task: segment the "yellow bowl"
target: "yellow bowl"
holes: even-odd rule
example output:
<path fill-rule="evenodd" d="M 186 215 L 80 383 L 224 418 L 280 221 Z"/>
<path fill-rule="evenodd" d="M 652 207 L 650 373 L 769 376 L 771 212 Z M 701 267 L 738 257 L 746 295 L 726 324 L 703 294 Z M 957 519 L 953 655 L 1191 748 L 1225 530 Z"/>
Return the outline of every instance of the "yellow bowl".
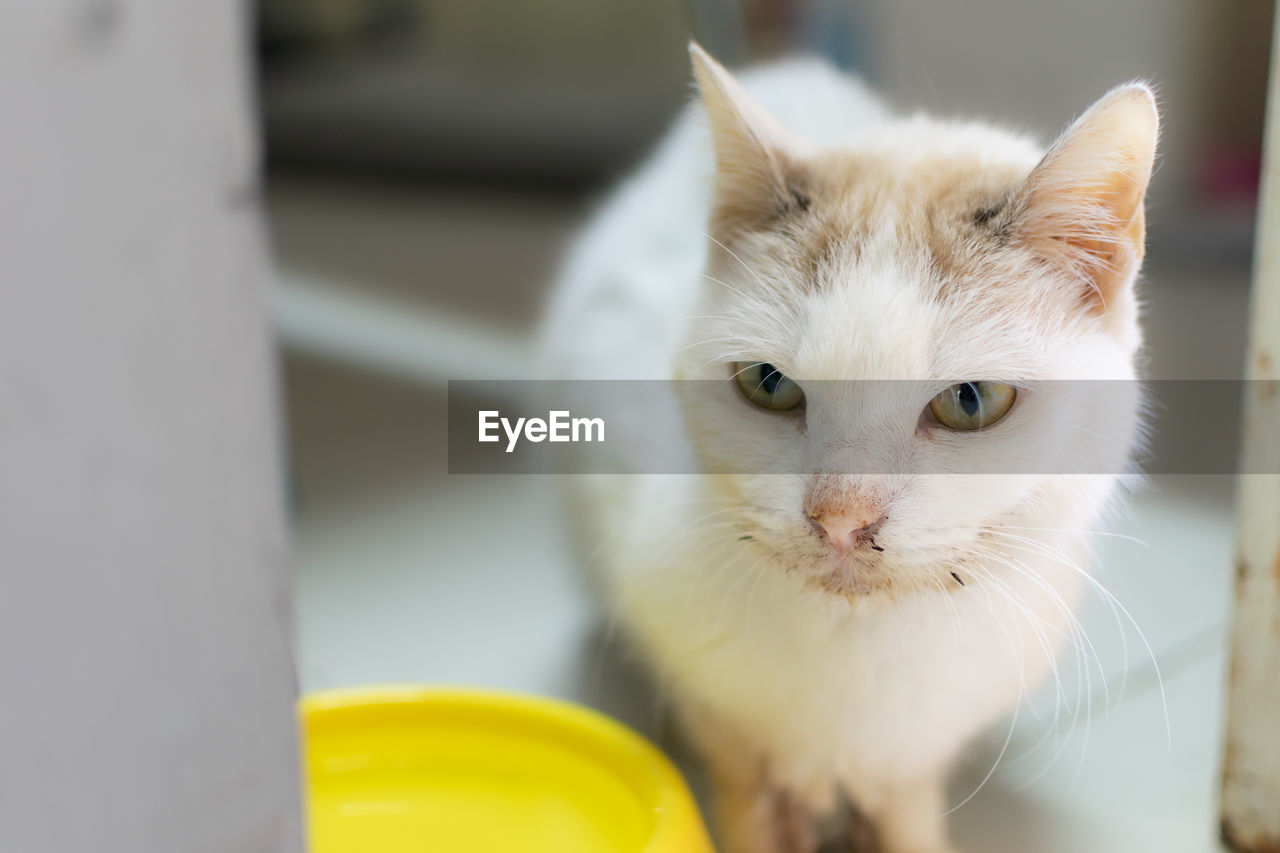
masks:
<path fill-rule="evenodd" d="M 463 689 L 394 687 L 323 692 L 304 697 L 300 706 L 303 727 L 310 842 L 313 853 L 597 853 L 713 853 L 703 825 L 683 778 L 665 756 L 634 732 L 593 711 L 550 699 Z"/>

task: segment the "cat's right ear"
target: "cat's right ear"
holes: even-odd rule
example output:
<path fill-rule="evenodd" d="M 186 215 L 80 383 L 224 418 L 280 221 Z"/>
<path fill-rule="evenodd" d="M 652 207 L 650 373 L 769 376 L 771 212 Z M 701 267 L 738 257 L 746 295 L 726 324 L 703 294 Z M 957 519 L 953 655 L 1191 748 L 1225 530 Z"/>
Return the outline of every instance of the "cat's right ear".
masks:
<path fill-rule="evenodd" d="M 805 151 L 804 143 L 788 131 L 752 99 L 730 73 L 692 41 L 689 46 L 694 73 L 710 127 L 717 168 L 712 228 L 723 233 L 767 227 L 783 215 L 808 206 L 809 198 L 806 176 L 800 164 Z"/>
<path fill-rule="evenodd" d="M 1040 253 L 1064 265 L 1086 282 L 1085 299 L 1102 313 L 1133 280 L 1144 254 L 1144 198 L 1153 168 L 1159 129 L 1159 117 L 1152 89 L 1140 82 L 1117 87 L 1102 97 L 1061 136 L 1030 175 L 1016 202 L 1019 212 L 1018 235 Z"/>

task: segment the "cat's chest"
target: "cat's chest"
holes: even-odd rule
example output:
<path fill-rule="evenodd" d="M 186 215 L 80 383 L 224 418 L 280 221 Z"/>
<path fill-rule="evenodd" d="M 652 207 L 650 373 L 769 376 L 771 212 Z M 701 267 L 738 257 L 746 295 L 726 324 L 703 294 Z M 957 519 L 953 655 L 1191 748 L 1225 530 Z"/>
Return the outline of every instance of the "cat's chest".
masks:
<path fill-rule="evenodd" d="M 953 754 L 977 727 L 997 718 L 1023 690 L 1048 670 L 1050 658 L 1027 619 L 1053 620 L 1055 615 L 1000 602 L 975 589 L 921 598 L 878 613 L 854 616 L 844 600 L 808 590 L 782 570 L 744 557 L 718 563 L 687 555 L 685 563 L 649 569 L 629 602 L 632 621 L 648 650 L 681 688 L 764 749 L 781 774 L 794 776 L 796 784 L 826 784 L 827 778 L 894 777 L 929 772 L 939 756 Z"/>

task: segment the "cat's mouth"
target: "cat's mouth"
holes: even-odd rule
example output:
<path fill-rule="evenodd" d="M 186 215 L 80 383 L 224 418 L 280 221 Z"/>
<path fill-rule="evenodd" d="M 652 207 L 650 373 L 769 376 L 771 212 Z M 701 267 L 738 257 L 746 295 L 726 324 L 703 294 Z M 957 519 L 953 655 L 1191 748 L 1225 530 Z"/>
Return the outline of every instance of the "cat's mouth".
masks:
<path fill-rule="evenodd" d="M 803 578 L 808 585 L 829 593 L 850 599 L 898 591 L 901 587 L 901 571 L 895 571 L 896 561 L 890 548 L 874 537 L 869 537 L 854 549 L 846 551 L 838 551 L 825 542 L 808 539 L 793 552 L 788 570 Z"/>
<path fill-rule="evenodd" d="M 811 584 L 826 592 L 850 599 L 901 591 L 901 576 L 889 570 L 884 559 L 878 557 L 877 552 L 871 552 L 872 556 L 854 555 L 831 555 L 818 559 L 807 574 Z"/>
<path fill-rule="evenodd" d="M 747 534 L 739 537 L 743 542 L 751 542 L 768 553 L 781 570 L 801 580 L 809 587 L 853 601 L 883 595 L 897 597 L 931 585 L 935 587 L 943 580 L 955 584 L 945 573 L 939 580 L 924 582 L 919 576 L 919 563 L 929 560 L 919 548 L 907 547 L 908 553 L 903 553 L 902 543 L 895 542 L 891 532 L 879 529 L 862 538 L 853 547 L 837 548 L 814 528 L 789 527 L 780 531 L 762 519 L 751 525 Z"/>
<path fill-rule="evenodd" d="M 852 602 L 885 595 L 895 599 L 923 590 L 953 591 L 964 586 L 964 581 L 943 570 L 937 576 L 922 576 L 919 570 L 920 555 L 914 552 L 908 556 L 898 555 L 896 546 L 886 537 L 871 537 L 857 548 L 842 553 L 823 543 L 807 539 L 795 547 L 784 568 L 802 579 L 811 587 L 846 599 Z M 940 557 L 936 563 L 943 565 L 948 562 Z"/>
<path fill-rule="evenodd" d="M 879 597 L 897 601 L 914 594 L 957 594 L 974 581 L 971 563 L 944 552 L 922 557 L 914 552 L 909 557 L 897 558 L 891 547 L 883 550 L 845 555 L 823 555 L 809 558 L 798 566 L 811 586 L 848 600 L 850 604 Z M 931 567 L 926 571 L 921 570 L 922 564 Z"/>

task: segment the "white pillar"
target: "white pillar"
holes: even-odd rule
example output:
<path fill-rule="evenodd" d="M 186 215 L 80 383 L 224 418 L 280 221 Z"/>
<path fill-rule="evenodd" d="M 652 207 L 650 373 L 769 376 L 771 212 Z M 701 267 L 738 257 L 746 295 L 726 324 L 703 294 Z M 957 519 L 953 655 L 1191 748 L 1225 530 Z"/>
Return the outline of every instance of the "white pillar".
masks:
<path fill-rule="evenodd" d="M 266 307 L 267 264 L 256 187 L 256 148 L 250 99 L 246 7 L 227 0 L 9 0 L 0 4 L 0 850 L 27 853 L 285 853 L 301 850 L 287 545 L 282 509 L 273 356 Z"/>
<path fill-rule="evenodd" d="M 1264 381 L 1247 395 L 1243 448 L 1243 475 L 1239 486 L 1234 630 L 1227 702 L 1227 730 L 1224 756 L 1221 825 L 1223 837 L 1233 849 L 1258 853 L 1280 849 L 1280 476 L 1247 473 L 1280 457 L 1280 398 L 1274 382 L 1280 378 L 1280 41 L 1274 39 L 1267 122 L 1266 154 L 1252 298 L 1250 350 L 1246 376 Z"/>

